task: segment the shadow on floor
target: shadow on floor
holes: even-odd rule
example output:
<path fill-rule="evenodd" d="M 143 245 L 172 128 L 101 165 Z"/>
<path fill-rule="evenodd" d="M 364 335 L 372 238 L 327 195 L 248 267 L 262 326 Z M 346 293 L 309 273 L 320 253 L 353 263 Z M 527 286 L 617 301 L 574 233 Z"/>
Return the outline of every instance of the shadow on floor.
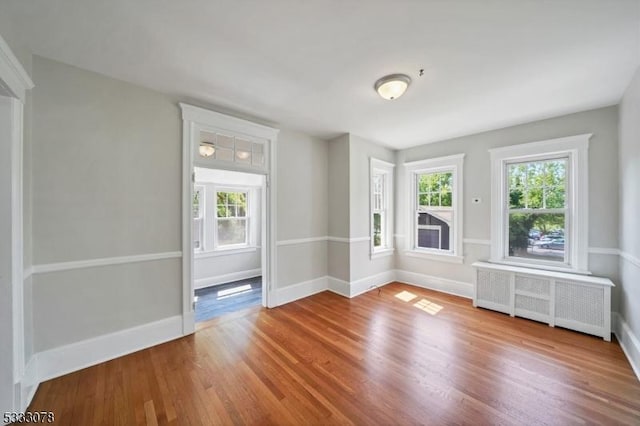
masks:
<path fill-rule="evenodd" d="M 262 280 L 260 276 L 252 278 L 195 290 L 196 301 L 195 312 L 195 318 L 196 322 L 200 322 L 221 316 L 225 314 L 261 304 L 262 296 Z"/>

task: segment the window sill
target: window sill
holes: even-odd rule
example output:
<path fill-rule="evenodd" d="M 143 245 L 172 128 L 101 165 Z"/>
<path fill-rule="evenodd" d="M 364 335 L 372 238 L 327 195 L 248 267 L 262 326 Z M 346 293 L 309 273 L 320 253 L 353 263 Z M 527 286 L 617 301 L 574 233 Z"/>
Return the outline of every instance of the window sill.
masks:
<path fill-rule="evenodd" d="M 370 259 L 374 259 L 391 256 L 394 254 L 395 250 L 394 248 L 387 248 L 383 249 L 378 249 L 371 253 L 370 258 Z"/>
<path fill-rule="evenodd" d="M 503 259 L 497 260 L 489 260 L 489 263 L 500 265 L 519 267 L 554 272 L 560 272 L 581 275 L 592 275 L 591 271 L 581 270 L 575 269 L 568 266 L 565 267 L 539 264 L 527 262 L 521 262 Z"/>
<path fill-rule="evenodd" d="M 259 247 L 253 246 L 251 247 L 247 247 L 227 249 L 221 249 L 209 251 L 205 251 L 199 252 L 194 253 L 194 258 L 197 259 L 213 257 L 225 256 L 238 254 L 255 252 Z"/>
<path fill-rule="evenodd" d="M 431 260 L 451 263 L 462 264 L 464 263 L 464 256 L 459 256 L 451 254 L 439 253 L 430 252 L 414 250 L 408 250 L 403 252 L 405 256 L 421 258 Z"/>

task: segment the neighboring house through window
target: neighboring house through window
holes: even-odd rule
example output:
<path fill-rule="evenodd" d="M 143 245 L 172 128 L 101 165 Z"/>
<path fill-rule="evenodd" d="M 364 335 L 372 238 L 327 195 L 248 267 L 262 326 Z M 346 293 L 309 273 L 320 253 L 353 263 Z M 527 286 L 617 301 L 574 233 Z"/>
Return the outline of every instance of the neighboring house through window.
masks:
<path fill-rule="evenodd" d="M 409 185 L 409 192 L 410 208 L 408 228 L 410 230 L 408 255 L 432 258 L 459 263 L 463 262 L 462 251 L 462 182 L 464 154 L 405 163 Z"/>
<path fill-rule="evenodd" d="M 548 269 L 560 269 L 584 273 L 587 269 L 587 248 L 588 242 L 587 229 L 588 142 L 590 134 L 512 146 L 491 150 L 492 162 L 492 260 Z"/>

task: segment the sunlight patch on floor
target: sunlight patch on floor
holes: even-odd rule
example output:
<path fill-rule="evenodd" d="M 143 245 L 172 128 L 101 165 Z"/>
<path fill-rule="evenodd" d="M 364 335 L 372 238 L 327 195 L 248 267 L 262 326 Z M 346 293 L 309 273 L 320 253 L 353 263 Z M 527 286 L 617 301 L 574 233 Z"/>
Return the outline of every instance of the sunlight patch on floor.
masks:
<path fill-rule="evenodd" d="M 418 297 L 418 296 L 406 290 L 396 294 L 395 297 L 405 302 L 409 302 Z"/>
<path fill-rule="evenodd" d="M 252 289 L 251 285 L 249 284 L 245 284 L 247 285 L 243 285 L 219 291 L 217 294 L 218 295 L 218 299 L 222 299 L 224 298 L 246 293 L 251 291 Z"/>
<path fill-rule="evenodd" d="M 443 309 L 443 306 L 439 305 L 428 300 L 424 298 L 414 304 L 413 306 L 419 309 L 432 315 L 435 315 Z"/>

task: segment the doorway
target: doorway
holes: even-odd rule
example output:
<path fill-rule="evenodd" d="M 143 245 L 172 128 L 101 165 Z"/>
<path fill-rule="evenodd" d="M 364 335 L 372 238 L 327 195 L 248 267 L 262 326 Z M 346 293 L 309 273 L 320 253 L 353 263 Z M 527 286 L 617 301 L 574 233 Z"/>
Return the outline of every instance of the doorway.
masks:
<path fill-rule="evenodd" d="M 261 203 L 260 256 L 262 307 L 272 307 L 278 304 L 274 293 L 277 259 L 276 240 L 276 195 L 274 189 L 276 185 L 275 146 L 279 130 L 274 128 L 190 105 L 180 103 L 183 118 L 182 219 L 183 335 L 194 333 L 196 317 L 194 297 L 196 288 L 195 271 L 194 209 L 193 205 L 196 181 L 195 168 L 250 174 L 261 178 Z M 239 207 L 231 200 L 227 204 L 227 208 Z"/>
<path fill-rule="evenodd" d="M 261 305 L 263 297 L 262 275 L 262 243 L 265 239 L 263 233 L 266 228 L 266 217 L 263 206 L 264 202 L 265 176 L 258 174 L 217 169 L 194 167 L 193 212 L 194 288 L 195 322 L 203 322 L 230 313 Z"/>

